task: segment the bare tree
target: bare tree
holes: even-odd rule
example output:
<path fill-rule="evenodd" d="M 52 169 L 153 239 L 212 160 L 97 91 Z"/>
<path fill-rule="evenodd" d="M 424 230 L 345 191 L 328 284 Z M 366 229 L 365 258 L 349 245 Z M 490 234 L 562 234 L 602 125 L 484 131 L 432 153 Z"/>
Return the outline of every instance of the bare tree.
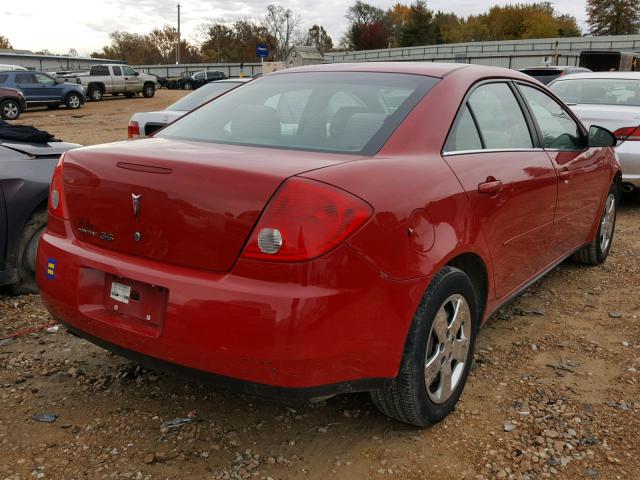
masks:
<path fill-rule="evenodd" d="M 275 58 L 282 61 L 286 60 L 293 46 L 293 38 L 300 38 L 299 28 L 302 22 L 302 17 L 290 9 L 274 4 L 267 5 L 267 13 L 264 19 L 264 25 L 268 32 L 276 41 L 276 47 Z"/>

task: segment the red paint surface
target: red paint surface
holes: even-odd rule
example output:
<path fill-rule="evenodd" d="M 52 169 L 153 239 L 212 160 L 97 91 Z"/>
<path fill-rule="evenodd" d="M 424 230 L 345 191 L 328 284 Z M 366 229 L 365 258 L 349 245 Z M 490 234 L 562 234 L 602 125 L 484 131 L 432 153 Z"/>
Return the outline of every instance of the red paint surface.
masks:
<path fill-rule="evenodd" d="M 518 72 L 480 67 L 392 63 L 319 66 L 312 69 L 344 71 L 395 71 L 443 77 L 407 117 L 376 156 L 364 157 L 217 145 L 152 139 L 69 151 L 65 158 L 64 185 L 69 220 L 53 219 L 39 246 L 37 273 L 43 300 L 52 313 L 81 330 L 119 346 L 179 364 L 248 381 L 287 387 L 315 386 L 364 378 L 394 377 L 397 373 L 407 332 L 417 306 L 434 273 L 461 254 L 472 254 L 482 261 L 487 272 L 486 316 L 550 265 L 592 240 L 607 189 L 619 167 L 611 149 L 592 149 L 589 155 L 548 153 L 544 151 L 441 156 L 441 150 L 460 103 L 474 83 L 485 78 L 505 77 L 538 84 Z M 338 187 L 372 206 L 372 218 L 335 249 L 310 261 L 282 263 L 238 259 L 269 199 L 286 179 L 295 175 Z M 165 290 L 167 295 L 161 324 L 132 327 L 103 295 L 110 274 Z M 97 230 L 114 233 L 114 241 L 101 240 L 76 232 L 83 221 Z M 138 222 L 133 221 L 131 193 L 144 195 Z M 43 274 L 47 258 L 57 259 L 56 280 L 47 280 Z M 479 193 L 477 186 L 489 180 L 503 182 L 496 192 Z M 573 172 L 567 183 L 557 177 L 565 166 Z M 153 167 L 123 170 L 118 163 Z M 142 233 L 141 242 L 134 241 L 134 232 Z"/>

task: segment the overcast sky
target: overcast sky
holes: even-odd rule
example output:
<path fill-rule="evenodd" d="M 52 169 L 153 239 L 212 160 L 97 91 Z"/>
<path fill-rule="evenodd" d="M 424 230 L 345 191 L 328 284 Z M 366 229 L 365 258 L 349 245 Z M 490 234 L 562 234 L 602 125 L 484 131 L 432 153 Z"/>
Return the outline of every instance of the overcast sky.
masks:
<path fill-rule="evenodd" d="M 47 49 L 56 53 L 66 53 L 73 47 L 82 55 L 87 55 L 108 43 L 108 33 L 117 30 L 140 33 L 146 33 L 167 23 L 176 24 L 176 0 L 20 0 L 13 2 L 2 2 L 0 9 L 0 35 L 8 37 L 14 48 L 32 50 Z M 346 28 L 345 12 L 353 0 L 290 0 L 286 2 L 274 2 L 267 0 L 227 0 L 218 2 L 209 0 L 182 0 L 182 35 L 192 41 L 196 39 L 196 29 L 198 25 L 211 20 L 221 18 L 232 20 L 240 17 L 261 18 L 269 3 L 277 3 L 290 8 L 302 15 L 305 29 L 314 23 L 323 24 L 337 45 Z M 427 0 L 427 6 L 433 10 L 453 11 L 460 16 L 484 12 L 490 5 L 512 3 L 532 3 L 536 0 Z M 580 27 L 585 30 L 585 0 L 558 0 L 553 3 L 557 11 L 574 15 Z M 371 4 L 387 9 L 398 0 L 371 0 Z M 402 3 L 412 3 L 406 0 Z"/>

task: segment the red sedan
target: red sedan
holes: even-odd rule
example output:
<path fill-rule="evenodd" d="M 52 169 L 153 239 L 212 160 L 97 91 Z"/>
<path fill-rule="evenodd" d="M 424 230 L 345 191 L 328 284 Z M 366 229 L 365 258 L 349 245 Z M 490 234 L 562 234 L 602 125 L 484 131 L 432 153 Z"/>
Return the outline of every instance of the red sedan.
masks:
<path fill-rule="evenodd" d="M 317 66 L 280 72 L 263 77 L 192 112 L 151 138 L 67 151 L 57 166 L 51 186 L 48 228 L 39 245 L 37 275 L 43 299 L 51 314 L 80 336 L 141 362 L 261 395 L 283 398 L 309 398 L 356 391 L 370 391 L 375 405 L 390 417 L 420 426 L 440 420 L 452 410 L 466 383 L 479 326 L 499 307 L 568 257 L 590 264 L 603 263 L 610 249 L 615 223 L 620 177 L 612 133 L 594 126 L 589 132 L 555 96 L 530 77 L 511 70 L 457 64 L 370 63 Z"/>

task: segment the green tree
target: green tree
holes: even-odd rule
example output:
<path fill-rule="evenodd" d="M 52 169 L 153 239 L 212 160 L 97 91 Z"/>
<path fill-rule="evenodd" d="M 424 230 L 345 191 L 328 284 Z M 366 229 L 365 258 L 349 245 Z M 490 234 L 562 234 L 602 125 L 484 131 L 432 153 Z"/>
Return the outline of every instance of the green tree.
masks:
<path fill-rule="evenodd" d="M 635 34 L 639 32 L 640 28 L 640 0 L 587 0 L 587 23 L 591 29 L 590 33 L 594 35 L 614 35 Z"/>
<path fill-rule="evenodd" d="M 0 36 L 0 48 L 5 49 L 11 49 L 13 48 L 8 38 L 1 35 Z"/>
<path fill-rule="evenodd" d="M 433 12 L 427 8 L 425 0 L 416 0 L 416 2 L 410 6 L 410 13 L 408 21 L 401 30 L 400 45 L 404 47 L 423 45 L 427 45 L 436 43 L 436 37 L 432 22 Z"/>
<path fill-rule="evenodd" d="M 411 10 L 410 6 L 401 3 L 397 3 L 386 12 L 387 22 L 389 26 L 391 34 L 391 42 L 390 40 L 391 47 L 400 47 L 402 32 L 405 26 L 409 21 L 411 14 Z"/>
<path fill-rule="evenodd" d="M 331 37 L 327 33 L 323 26 L 319 26 L 314 24 L 308 31 L 307 35 L 304 42 L 304 45 L 311 46 L 315 47 L 321 54 L 332 49 L 333 47 L 333 43 Z"/>
<path fill-rule="evenodd" d="M 391 30 L 385 12 L 379 8 L 358 0 L 347 11 L 346 17 L 349 21 L 350 25 L 345 37 L 341 42 L 348 48 L 356 50 L 385 48 L 389 46 L 391 38 Z"/>
<path fill-rule="evenodd" d="M 462 19 L 455 14 L 438 11 L 433 18 L 433 25 L 435 37 L 436 44 L 449 43 L 461 42 Z"/>

